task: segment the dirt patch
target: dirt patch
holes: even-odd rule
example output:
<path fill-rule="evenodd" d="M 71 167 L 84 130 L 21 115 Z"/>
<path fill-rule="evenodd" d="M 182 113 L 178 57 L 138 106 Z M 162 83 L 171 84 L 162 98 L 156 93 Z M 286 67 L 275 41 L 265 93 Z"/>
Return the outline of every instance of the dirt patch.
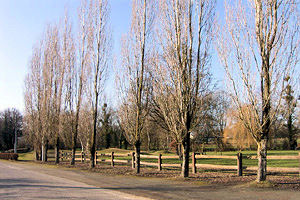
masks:
<path fill-rule="evenodd" d="M 182 182 L 200 185 L 210 185 L 216 187 L 237 186 L 241 186 L 254 187 L 249 185 L 254 182 L 256 178 L 256 173 L 247 173 L 243 176 L 237 176 L 234 172 L 224 171 L 212 171 L 202 170 L 195 174 L 190 173 L 190 178 L 184 178 L 180 177 L 180 171 L 173 169 L 163 169 L 161 172 L 154 168 L 141 167 L 141 173 L 137 175 L 133 169 L 129 166 L 123 165 L 117 165 L 113 167 L 105 163 L 101 163 L 96 165 L 95 169 L 90 169 L 88 163 L 78 163 L 77 162 L 75 166 L 71 166 L 68 162 L 62 162 L 57 166 L 62 166 L 66 168 L 75 168 L 88 171 L 109 175 L 113 175 L 132 176 L 137 177 L 160 178 L 165 178 L 171 180 L 182 181 Z M 293 190 L 300 191 L 300 179 L 298 175 L 269 174 L 267 180 L 270 184 L 271 188 L 277 190 Z M 51 165 L 55 165 L 54 162 L 48 162 L 47 164 Z"/>
<path fill-rule="evenodd" d="M 269 177 L 269 179 L 274 186 L 274 188 L 281 189 L 289 189 L 296 190 L 300 191 L 300 179 L 298 175 L 298 177 L 292 176 L 275 176 L 273 177 Z"/>

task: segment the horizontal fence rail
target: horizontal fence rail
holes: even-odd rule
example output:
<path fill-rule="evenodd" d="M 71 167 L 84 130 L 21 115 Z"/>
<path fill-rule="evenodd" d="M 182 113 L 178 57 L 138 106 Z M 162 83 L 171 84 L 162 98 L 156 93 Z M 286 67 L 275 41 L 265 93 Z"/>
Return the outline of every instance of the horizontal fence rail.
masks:
<path fill-rule="evenodd" d="M 243 170 L 257 170 L 258 166 L 243 166 L 243 160 L 248 159 L 257 159 L 257 156 L 248 156 L 238 152 L 236 156 L 218 155 L 203 155 L 199 153 L 194 153 L 190 156 L 192 160 L 190 166 L 193 173 L 196 173 L 198 169 L 229 170 L 236 170 L 238 176 L 243 176 Z M 103 153 L 95 152 L 95 165 L 101 162 L 110 163 L 113 168 L 116 163 L 131 165 L 134 169 L 136 165 L 135 160 L 135 152 L 121 154 L 112 152 L 110 153 Z M 144 166 L 148 166 L 155 167 L 160 171 L 164 168 L 180 168 L 182 164 L 176 163 L 169 163 L 174 159 L 179 159 L 179 156 L 172 156 L 159 154 L 157 155 L 147 155 L 141 154 L 140 157 L 146 159 L 157 160 L 157 162 L 149 161 L 141 161 L 140 164 Z M 267 167 L 267 171 L 272 172 L 285 172 L 300 173 L 300 152 L 298 156 L 267 156 L 267 159 L 272 160 L 299 160 L 299 168 L 277 167 Z M 207 164 L 201 163 L 201 159 L 229 159 L 236 160 L 237 165 L 227 165 Z M 84 163 L 90 161 L 90 154 L 83 152 L 75 152 L 75 161 Z M 60 151 L 60 161 L 70 161 L 72 157 L 72 153 L 69 151 Z M 55 154 L 49 154 L 47 158 L 55 158 Z M 164 163 L 164 161 L 168 160 L 170 161 L 168 163 Z"/>
<path fill-rule="evenodd" d="M 205 158 L 209 158 L 224 159 L 237 159 L 237 156 L 229 156 L 215 155 L 195 155 L 196 159 L 200 158 L 198 159 Z"/>
<path fill-rule="evenodd" d="M 267 160 L 292 160 L 299 159 L 299 156 L 267 156 Z M 246 157 L 249 159 L 257 159 L 257 156 L 248 156 L 250 157 Z"/>

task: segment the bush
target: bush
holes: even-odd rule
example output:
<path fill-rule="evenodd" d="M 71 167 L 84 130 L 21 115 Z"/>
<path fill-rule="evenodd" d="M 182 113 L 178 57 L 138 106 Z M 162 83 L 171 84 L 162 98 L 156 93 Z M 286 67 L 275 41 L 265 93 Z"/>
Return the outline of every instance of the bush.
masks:
<path fill-rule="evenodd" d="M 0 153 L 0 159 L 11 160 L 18 160 L 18 154 L 14 153 Z"/>
<path fill-rule="evenodd" d="M 285 139 L 282 144 L 282 150 L 289 150 L 289 141 L 286 139 Z"/>
<path fill-rule="evenodd" d="M 26 153 L 30 151 L 30 148 L 18 148 L 17 151 L 19 153 Z M 14 149 L 10 149 L 4 152 L 5 153 L 13 153 L 14 151 Z"/>

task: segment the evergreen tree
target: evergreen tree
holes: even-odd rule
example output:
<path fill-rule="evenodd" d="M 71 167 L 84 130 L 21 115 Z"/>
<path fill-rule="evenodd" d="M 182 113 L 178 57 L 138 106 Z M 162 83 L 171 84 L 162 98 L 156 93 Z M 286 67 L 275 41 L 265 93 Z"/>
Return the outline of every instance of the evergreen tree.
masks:
<path fill-rule="evenodd" d="M 285 98 L 285 109 L 287 113 L 286 114 L 287 125 L 288 133 L 288 141 L 290 150 L 294 150 L 297 146 L 297 143 L 296 132 L 294 129 L 293 122 L 295 117 L 294 117 L 297 100 L 294 96 L 293 97 L 294 92 L 290 83 L 290 78 L 288 75 L 285 80 L 286 84 L 287 84 L 286 86 L 284 100 Z"/>

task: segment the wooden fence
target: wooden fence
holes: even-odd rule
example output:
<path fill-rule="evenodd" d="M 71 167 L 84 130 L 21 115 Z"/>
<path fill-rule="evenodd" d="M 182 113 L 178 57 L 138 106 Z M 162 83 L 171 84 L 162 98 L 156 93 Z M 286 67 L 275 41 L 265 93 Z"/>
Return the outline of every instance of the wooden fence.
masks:
<path fill-rule="evenodd" d="M 192 161 L 190 165 L 192 173 L 196 173 L 198 169 L 202 168 L 205 169 L 236 170 L 238 176 L 243 176 L 243 170 L 257 170 L 257 166 L 243 166 L 243 159 L 257 159 L 257 156 L 246 156 L 238 152 L 236 156 L 216 155 L 202 155 L 198 153 L 192 153 L 191 157 Z M 109 153 L 103 153 L 101 154 L 96 152 L 94 161 L 96 165 L 101 162 L 105 162 L 110 163 L 113 168 L 116 163 L 130 165 L 135 169 L 135 157 L 134 152 L 123 154 L 117 154 L 113 152 Z M 147 162 L 141 161 L 140 164 L 146 166 L 156 167 L 159 171 L 166 167 L 170 168 L 180 168 L 182 164 L 168 163 L 163 163 L 163 160 L 172 159 L 178 159 L 178 156 L 165 156 L 161 154 L 157 155 L 140 155 L 141 158 L 154 159 L 158 162 Z M 267 160 L 299 160 L 299 167 L 295 168 L 271 167 L 267 167 L 267 171 L 272 172 L 285 172 L 300 173 L 300 152 L 298 156 L 267 156 Z M 201 164 L 201 159 L 232 159 L 236 160 L 236 165 L 227 165 L 205 164 Z M 75 162 L 86 162 L 90 160 L 89 156 L 83 152 L 76 152 L 75 157 Z M 71 151 L 60 151 L 60 157 L 61 161 L 70 161 L 71 157 Z M 123 158 L 127 157 L 127 159 Z"/>

